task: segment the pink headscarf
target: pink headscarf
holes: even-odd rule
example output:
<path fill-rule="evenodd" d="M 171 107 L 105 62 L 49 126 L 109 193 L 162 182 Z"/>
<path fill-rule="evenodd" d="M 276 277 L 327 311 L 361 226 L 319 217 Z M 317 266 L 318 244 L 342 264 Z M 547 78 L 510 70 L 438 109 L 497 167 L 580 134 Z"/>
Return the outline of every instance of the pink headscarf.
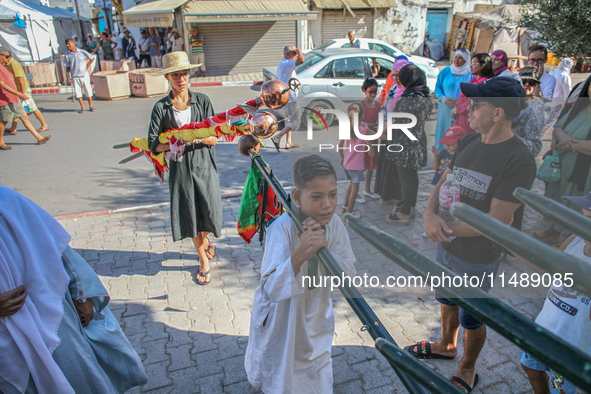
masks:
<path fill-rule="evenodd" d="M 404 87 L 398 85 L 394 85 L 396 89 L 394 96 L 387 104 L 387 108 L 388 112 L 393 112 L 396 104 L 404 92 Z M 392 67 L 392 71 L 396 70 L 399 72 L 401 68 L 412 63 L 405 59 L 400 59 L 395 62 Z"/>
<path fill-rule="evenodd" d="M 494 71 L 495 76 L 497 76 L 507 69 L 508 59 L 506 52 L 502 50 L 496 50 L 491 53 L 491 56 L 495 56 L 502 61 L 503 65 L 503 66 Z"/>

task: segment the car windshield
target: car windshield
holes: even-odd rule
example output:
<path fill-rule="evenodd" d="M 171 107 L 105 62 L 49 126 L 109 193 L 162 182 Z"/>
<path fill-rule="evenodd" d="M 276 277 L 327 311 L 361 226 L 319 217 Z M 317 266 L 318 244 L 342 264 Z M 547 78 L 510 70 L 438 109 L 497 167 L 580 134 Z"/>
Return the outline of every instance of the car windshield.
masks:
<path fill-rule="evenodd" d="M 309 52 L 304 55 L 304 62 L 296 68 L 296 73 L 299 73 L 305 70 L 323 59 L 325 58 L 314 52 Z"/>
<path fill-rule="evenodd" d="M 314 48 L 314 50 L 321 50 L 327 48 L 336 42 L 333 40 L 331 40 L 324 43 L 318 47 Z"/>

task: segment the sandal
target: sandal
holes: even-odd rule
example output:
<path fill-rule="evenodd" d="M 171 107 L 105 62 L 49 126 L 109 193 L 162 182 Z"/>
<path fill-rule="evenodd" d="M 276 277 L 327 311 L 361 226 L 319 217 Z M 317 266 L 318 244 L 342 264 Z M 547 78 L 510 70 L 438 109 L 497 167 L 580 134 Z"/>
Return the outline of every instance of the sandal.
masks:
<path fill-rule="evenodd" d="M 38 144 L 41 145 L 45 143 L 51 139 L 52 135 L 50 135 L 48 136 L 42 137 L 39 141 L 38 139 Z"/>
<path fill-rule="evenodd" d="M 409 353 L 414 357 L 418 359 L 452 359 L 455 357 L 441 355 L 437 354 L 431 352 L 431 347 L 430 342 L 425 341 L 421 341 L 416 343 L 415 345 L 406 346 L 403 350 L 405 350 Z"/>
<path fill-rule="evenodd" d="M 203 272 L 200 270 L 196 276 L 196 283 L 199 285 L 209 285 L 210 283 L 210 281 L 205 281 L 207 279 L 207 275 L 211 274 L 210 273 L 210 270 Z M 204 278 L 204 280 L 203 282 L 199 281 L 198 278 L 200 277 Z M 211 278 L 210 279 L 211 281 Z"/>
<path fill-rule="evenodd" d="M 451 380 L 450 380 L 452 384 L 461 390 L 465 393 L 469 393 L 476 387 L 479 380 L 479 378 L 478 374 L 475 374 L 474 382 L 472 387 L 471 387 L 464 381 L 456 376 L 453 376 Z"/>
<path fill-rule="evenodd" d="M 85 110 L 83 109 L 82 109 L 77 112 L 80 114 L 84 114 Z"/>
<path fill-rule="evenodd" d="M 275 147 L 278 153 L 280 153 L 280 148 L 279 143 L 277 143 L 272 137 L 271 140 Z"/>
<path fill-rule="evenodd" d="M 408 225 L 410 221 L 410 218 L 407 218 L 403 219 L 398 217 L 397 213 L 393 213 L 393 214 L 386 215 L 385 220 L 388 224 L 397 225 Z"/>
<path fill-rule="evenodd" d="M 10 150 L 13 148 L 10 146 L 5 144 L 1 144 L 3 145 L 0 145 L 0 150 Z"/>
<path fill-rule="evenodd" d="M 416 216 L 416 209 L 417 208 L 412 208 L 411 207 L 410 218 L 415 218 Z M 393 213 L 398 213 L 400 208 L 400 206 L 398 202 L 395 206 L 395 207 L 392 212 Z M 414 209 L 414 213 L 413 210 L 413 209 Z"/>
<path fill-rule="evenodd" d="M 94 112 L 97 110 L 93 107 L 92 106 L 89 110 L 91 111 L 89 112 Z"/>
<path fill-rule="evenodd" d="M 547 230 L 541 230 L 543 231 L 538 231 L 532 234 L 533 237 L 537 239 L 554 238 L 558 236 L 559 236 L 560 233 L 558 232 L 550 232 Z"/>
<path fill-rule="evenodd" d="M 208 246 L 205 250 L 206 256 L 209 258 L 207 259 L 211 259 L 216 255 L 215 251 L 215 247 L 209 242 Z"/>
<path fill-rule="evenodd" d="M 285 149 L 288 150 L 298 148 L 300 148 L 300 146 L 296 144 L 291 144 L 291 146 L 289 147 L 286 146 Z"/>

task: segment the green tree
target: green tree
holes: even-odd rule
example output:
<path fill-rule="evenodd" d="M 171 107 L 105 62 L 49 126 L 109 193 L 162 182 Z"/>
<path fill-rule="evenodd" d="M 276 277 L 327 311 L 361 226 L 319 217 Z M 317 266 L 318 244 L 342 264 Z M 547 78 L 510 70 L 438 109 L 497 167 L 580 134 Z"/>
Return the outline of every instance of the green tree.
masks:
<path fill-rule="evenodd" d="M 520 25 L 541 33 L 536 38 L 540 41 L 547 44 L 551 50 L 561 57 L 572 56 L 579 58 L 591 56 L 591 2 L 587 0 L 520 0 L 523 7 Z"/>

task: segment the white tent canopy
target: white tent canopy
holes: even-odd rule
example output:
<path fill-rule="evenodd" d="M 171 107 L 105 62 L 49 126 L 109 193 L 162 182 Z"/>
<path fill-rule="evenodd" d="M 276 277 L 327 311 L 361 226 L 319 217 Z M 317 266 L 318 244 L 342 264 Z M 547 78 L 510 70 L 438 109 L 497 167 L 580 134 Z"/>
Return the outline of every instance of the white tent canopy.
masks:
<path fill-rule="evenodd" d="M 81 32 L 76 15 L 64 10 L 41 6 L 28 1 L 10 0 L 2 0 L 0 7 L 0 45 L 11 52 L 14 57 L 18 62 L 52 60 L 54 55 L 66 53 L 65 40 L 75 34 L 83 36 L 85 32 Z M 12 23 L 15 19 L 17 14 L 26 23 L 27 27 L 23 28 L 17 26 Z M 87 19 L 83 19 L 86 31 L 91 32 L 91 24 Z"/>

